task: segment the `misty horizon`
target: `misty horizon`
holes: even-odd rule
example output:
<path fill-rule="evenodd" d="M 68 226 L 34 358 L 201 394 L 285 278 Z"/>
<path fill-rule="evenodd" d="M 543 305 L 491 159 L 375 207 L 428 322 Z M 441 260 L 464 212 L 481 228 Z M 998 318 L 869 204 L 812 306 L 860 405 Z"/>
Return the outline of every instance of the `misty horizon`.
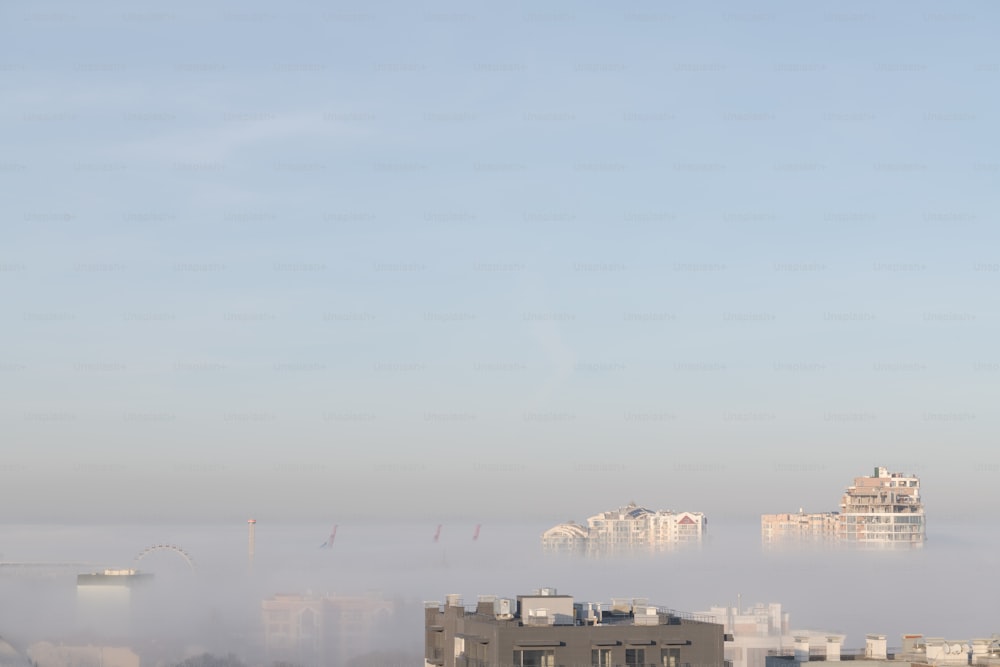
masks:
<path fill-rule="evenodd" d="M 629 596 L 692 614 L 716 606 L 781 603 L 796 627 L 848 634 L 847 649 L 871 633 L 976 638 L 1000 633 L 990 588 L 1000 553 L 998 416 L 1000 245 L 997 222 L 998 6 L 977 0 L 945 7 L 935 1 L 700 3 L 630 0 L 622 6 L 582 2 L 240 1 L 10 0 L 0 7 L 0 202 L 0 442 L 0 638 L 0 657 L 26 667 L 26 643 L 119 645 L 135 652 L 54 654 L 33 667 L 362 667 L 484 667 L 483 645 L 429 634 L 423 603 L 453 594 L 514 596 L 547 586 L 590 602 Z M 543 551 L 544 531 L 633 503 L 648 509 L 698 513 L 699 548 L 575 557 Z M 917 536 L 921 549 L 767 548 L 771 535 L 813 530 L 805 517 L 762 523 L 762 514 L 838 512 L 846 488 L 879 467 L 918 476 L 920 501 L 894 485 L 851 517 L 817 518 L 815 534 Z M 691 520 L 650 519 L 643 540 L 691 540 Z M 666 667 L 725 658 L 707 644 L 657 655 Z M 592 538 L 576 526 L 555 533 L 574 547 Z M 646 664 L 623 645 L 613 661 Z M 540 653 L 519 651 L 520 667 L 534 667 Z M 718 638 L 717 626 L 691 636 Z"/>

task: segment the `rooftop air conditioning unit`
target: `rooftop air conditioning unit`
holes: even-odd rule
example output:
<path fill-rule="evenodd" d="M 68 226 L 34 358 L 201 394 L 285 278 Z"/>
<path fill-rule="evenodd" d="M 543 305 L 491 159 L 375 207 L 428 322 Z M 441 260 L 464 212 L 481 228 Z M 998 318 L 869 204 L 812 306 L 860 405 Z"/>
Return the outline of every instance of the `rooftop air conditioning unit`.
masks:
<path fill-rule="evenodd" d="M 594 625 L 600 622 L 600 610 L 599 605 L 591 602 L 579 603 L 575 605 L 576 618 L 579 623 L 586 625 Z"/>
<path fill-rule="evenodd" d="M 555 616 L 548 613 L 549 609 L 531 609 L 528 613 L 528 625 L 554 625 L 555 620 Z"/>
<path fill-rule="evenodd" d="M 513 618 L 515 606 L 513 600 L 506 598 L 494 599 L 494 614 L 497 619 L 506 620 Z"/>
<path fill-rule="evenodd" d="M 617 614 L 627 614 L 631 612 L 631 601 L 627 598 L 612 598 L 612 613 Z"/>

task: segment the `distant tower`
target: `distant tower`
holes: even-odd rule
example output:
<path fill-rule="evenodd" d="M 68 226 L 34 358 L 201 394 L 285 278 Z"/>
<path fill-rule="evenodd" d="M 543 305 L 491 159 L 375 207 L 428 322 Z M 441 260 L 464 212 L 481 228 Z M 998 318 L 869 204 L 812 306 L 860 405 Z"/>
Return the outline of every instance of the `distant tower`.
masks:
<path fill-rule="evenodd" d="M 253 568 L 255 547 L 255 529 L 256 519 L 250 519 L 246 522 L 248 523 L 248 567 L 251 572 Z"/>

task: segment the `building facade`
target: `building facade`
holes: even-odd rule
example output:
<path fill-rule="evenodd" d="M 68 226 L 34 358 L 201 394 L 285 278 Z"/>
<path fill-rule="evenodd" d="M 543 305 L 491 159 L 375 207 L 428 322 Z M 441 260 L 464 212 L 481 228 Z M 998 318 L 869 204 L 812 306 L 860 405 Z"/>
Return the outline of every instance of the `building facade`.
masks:
<path fill-rule="evenodd" d="M 974 667 L 996 667 L 1000 662 L 1000 645 L 995 634 L 992 639 L 948 640 L 941 638 L 926 638 L 919 634 L 903 635 L 900 648 L 888 648 L 885 634 L 868 634 L 863 649 L 843 652 L 838 644 L 827 644 L 826 648 L 818 647 L 806 637 L 797 637 L 794 646 L 789 649 L 775 652 L 767 657 L 765 667 L 802 667 L 803 663 L 851 661 L 853 667 L 962 667 L 970 665 Z"/>
<path fill-rule="evenodd" d="M 918 476 L 890 471 L 883 467 L 876 467 L 872 476 L 858 477 L 845 491 L 841 499 L 839 512 L 805 513 L 800 509 L 799 514 L 765 514 L 761 516 L 761 533 L 763 546 L 796 545 L 840 545 L 852 547 L 889 548 L 921 548 L 925 540 L 925 517 Z"/>
<path fill-rule="evenodd" d="M 575 602 L 572 596 L 558 595 L 554 589 L 542 589 L 510 600 L 481 595 L 475 607 L 466 608 L 459 596 L 448 596 L 445 604 L 427 603 L 425 607 L 425 667 L 724 667 L 723 649 L 724 633 L 721 625 L 651 606 L 643 600 L 615 600 L 609 605 Z"/>
<path fill-rule="evenodd" d="M 376 594 L 362 595 L 344 595 L 278 594 L 262 602 L 262 618 L 266 656 L 270 661 L 292 663 L 306 667 L 346 663 L 349 659 L 374 650 L 380 646 L 378 638 L 386 629 L 387 622 L 395 613 L 395 603 Z"/>
<path fill-rule="evenodd" d="M 778 544 L 815 545 L 826 545 L 836 540 L 839 522 L 839 516 L 837 512 L 816 513 L 806 513 L 800 508 L 799 513 L 765 514 L 761 516 L 762 543 L 766 545 Z"/>
<path fill-rule="evenodd" d="M 841 501 L 838 528 L 838 539 L 843 543 L 877 547 L 894 546 L 921 547 L 925 540 L 925 521 L 923 504 L 921 500 L 919 478 L 901 473 L 890 473 L 885 467 L 877 467 L 872 477 L 855 477 L 854 484 L 847 489 Z"/>
<path fill-rule="evenodd" d="M 727 638 L 725 645 L 725 660 L 734 667 L 765 667 L 767 656 L 792 648 L 797 640 L 805 637 L 815 646 L 826 646 L 828 653 L 834 645 L 841 646 L 847 636 L 842 634 L 811 630 L 790 630 L 790 614 L 783 611 L 780 602 L 743 608 L 739 605 L 731 607 L 713 607 L 706 611 L 695 613 L 701 618 L 709 618 L 715 622 L 723 625 Z"/>
<path fill-rule="evenodd" d="M 78 630 L 89 639 L 119 639 L 127 636 L 132 632 L 136 598 L 141 595 L 140 591 L 153 580 L 153 575 L 133 569 L 105 569 L 99 572 L 87 573 L 77 575 L 76 597 Z"/>
<path fill-rule="evenodd" d="M 701 512 L 676 512 L 669 510 L 653 511 L 632 503 L 624 507 L 600 513 L 588 518 L 586 527 L 571 521 L 553 527 L 542 534 L 542 545 L 548 551 L 566 551 L 589 552 L 636 549 L 664 550 L 701 544 L 707 530 L 707 518 Z"/>
<path fill-rule="evenodd" d="M 39 642 L 28 647 L 27 653 L 35 667 L 140 667 L 140 656 L 129 647 L 119 646 L 74 646 L 44 642 Z"/>

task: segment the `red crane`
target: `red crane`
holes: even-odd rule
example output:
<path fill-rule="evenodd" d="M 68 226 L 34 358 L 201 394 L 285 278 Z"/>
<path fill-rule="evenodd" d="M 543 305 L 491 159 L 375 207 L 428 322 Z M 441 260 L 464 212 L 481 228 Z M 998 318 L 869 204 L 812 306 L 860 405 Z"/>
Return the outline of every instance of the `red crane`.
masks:
<path fill-rule="evenodd" d="M 320 545 L 320 548 L 332 548 L 336 535 L 338 525 L 334 525 L 327 541 Z"/>

